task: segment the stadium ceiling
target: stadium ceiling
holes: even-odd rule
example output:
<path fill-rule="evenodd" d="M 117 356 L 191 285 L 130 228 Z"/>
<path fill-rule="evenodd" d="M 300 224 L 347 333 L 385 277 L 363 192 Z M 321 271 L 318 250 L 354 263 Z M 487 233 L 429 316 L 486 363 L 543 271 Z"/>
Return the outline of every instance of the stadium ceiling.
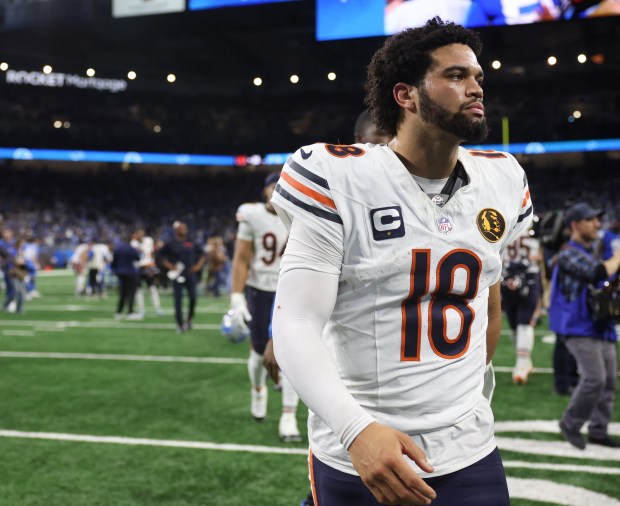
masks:
<path fill-rule="evenodd" d="M 99 78 L 124 78 L 133 69 L 139 77 L 130 86 L 142 91 L 170 91 L 195 95 L 234 96 L 257 92 L 251 81 L 257 76 L 263 79 L 260 93 L 279 95 L 296 93 L 301 90 L 323 93 L 359 91 L 370 56 L 383 41 L 381 37 L 325 42 L 315 41 L 315 1 L 301 1 L 117 19 L 110 18 L 109 7 L 95 12 L 94 21 L 0 31 L 0 60 L 5 61 L 14 69 L 39 70 L 46 64 L 52 65 L 55 72 L 84 73 L 89 66 L 95 69 Z M 546 23 L 534 25 L 486 28 L 479 30 L 485 43 L 482 64 L 490 72 L 490 61 L 497 59 L 503 62 L 501 73 L 511 79 L 543 78 L 550 71 L 582 72 L 576 59 L 579 53 L 604 55 L 604 63 L 596 68 L 617 75 L 620 70 L 620 18 L 602 18 L 579 21 Z M 545 60 L 551 55 L 558 57 L 558 65 L 551 71 Z M 178 78 L 173 85 L 166 82 L 167 73 L 174 73 Z M 300 77 L 300 83 L 294 86 L 289 79 L 293 73 Z M 327 79 L 328 72 L 336 72 L 335 82 Z"/>

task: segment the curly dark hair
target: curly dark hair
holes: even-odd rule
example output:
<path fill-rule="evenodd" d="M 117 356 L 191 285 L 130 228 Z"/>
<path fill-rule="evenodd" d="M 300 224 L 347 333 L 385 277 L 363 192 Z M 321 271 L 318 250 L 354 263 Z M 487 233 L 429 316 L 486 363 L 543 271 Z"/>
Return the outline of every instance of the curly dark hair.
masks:
<path fill-rule="evenodd" d="M 454 43 L 468 45 L 478 57 L 482 49 L 482 42 L 476 33 L 457 24 L 444 22 L 441 18 L 435 17 L 421 27 L 408 29 L 387 39 L 383 45 L 373 56 L 367 70 L 365 103 L 373 117 L 375 124 L 391 136 L 395 136 L 401 108 L 393 99 L 392 89 L 399 82 L 419 86 L 433 62 L 430 53 L 436 49 Z"/>

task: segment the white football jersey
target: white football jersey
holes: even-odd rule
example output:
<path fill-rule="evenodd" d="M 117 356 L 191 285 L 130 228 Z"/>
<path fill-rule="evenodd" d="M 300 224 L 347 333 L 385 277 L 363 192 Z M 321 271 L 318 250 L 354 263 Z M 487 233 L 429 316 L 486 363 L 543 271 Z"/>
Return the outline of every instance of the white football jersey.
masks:
<path fill-rule="evenodd" d="M 75 249 L 70 259 L 71 264 L 85 264 L 86 260 L 86 256 L 85 254 L 89 247 L 87 243 L 80 243 Z"/>
<path fill-rule="evenodd" d="M 288 237 L 288 231 L 277 214 L 268 211 L 264 203 L 246 203 L 239 207 L 236 216 L 238 223 L 237 238 L 252 242 L 254 253 L 252 262 L 246 283 L 249 286 L 264 291 L 275 292 L 276 288 L 281 259 Z"/>
<path fill-rule="evenodd" d="M 503 262 L 507 264 L 519 264 L 523 266 L 527 273 L 540 273 L 540 240 L 531 236 L 527 230 L 522 234 L 512 243 L 505 248 L 503 255 Z"/>
<path fill-rule="evenodd" d="M 409 434 L 417 445 L 424 449 L 435 470 L 433 476 L 453 472 L 480 460 L 495 448 L 492 411 L 482 392 L 486 353 L 488 288 L 499 281 L 502 267 L 500 250 L 528 227 L 533 213 L 524 171 L 509 153 L 459 149 L 458 158 L 470 180 L 440 208 L 426 195 L 389 146 L 371 144 L 347 146 L 316 144 L 300 149 L 286 162 L 271 202 L 287 226 L 299 219 L 324 237 L 342 256 L 338 293 L 334 309 L 322 337 L 350 394 L 378 421 Z M 356 474 L 345 449 L 327 425 L 311 412 L 308 421 L 311 449 L 320 460 L 344 472 Z M 290 261 L 286 268 L 305 268 Z M 412 464 L 422 476 L 429 476 Z"/>
<path fill-rule="evenodd" d="M 130 245 L 141 252 L 141 257 L 139 263 L 139 267 L 149 267 L 155 265 L 154 254 L 154 239 L 148 236 L 144 236 L 140 241 L 133 239 L 131 240 Z"/>
<path fill-rule="evenodd" d="M 91 246 L 91 254 L 86 266 L 90 269 L 103 270 L 106 266 L 112 259 L 112 254 L 107 244 L 98 243 Z"/>

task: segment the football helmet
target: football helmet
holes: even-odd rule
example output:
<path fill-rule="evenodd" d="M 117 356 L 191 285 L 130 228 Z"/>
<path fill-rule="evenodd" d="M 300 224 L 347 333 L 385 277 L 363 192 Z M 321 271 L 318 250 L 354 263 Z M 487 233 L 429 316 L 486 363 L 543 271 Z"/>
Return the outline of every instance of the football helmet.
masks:
<path fill-rule="evenodd" d="M 239 343 L 246 339 L 250 334 L 248 327 L 244 323 L 241 317 L 235 313 L 235 310 L 231 309 L 222 317 L 221 334 L 233 343 Z"/>

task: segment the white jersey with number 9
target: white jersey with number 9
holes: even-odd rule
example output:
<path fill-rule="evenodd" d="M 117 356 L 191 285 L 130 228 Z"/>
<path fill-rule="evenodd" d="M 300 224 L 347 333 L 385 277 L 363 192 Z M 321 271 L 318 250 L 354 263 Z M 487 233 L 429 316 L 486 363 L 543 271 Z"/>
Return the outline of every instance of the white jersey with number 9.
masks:
<path fill-rule="evenodd" d="M 288 236 L 288 231 L 276 213 L 269 212 L 264 203 L 246 203 L 239 207 L 236 216 L 239 225 L 236 238 L 252 242 L 254 254 L 247 281 L 247 285 L 262 291 L 275 292 L 277 284 L 280 262 Z"/>

